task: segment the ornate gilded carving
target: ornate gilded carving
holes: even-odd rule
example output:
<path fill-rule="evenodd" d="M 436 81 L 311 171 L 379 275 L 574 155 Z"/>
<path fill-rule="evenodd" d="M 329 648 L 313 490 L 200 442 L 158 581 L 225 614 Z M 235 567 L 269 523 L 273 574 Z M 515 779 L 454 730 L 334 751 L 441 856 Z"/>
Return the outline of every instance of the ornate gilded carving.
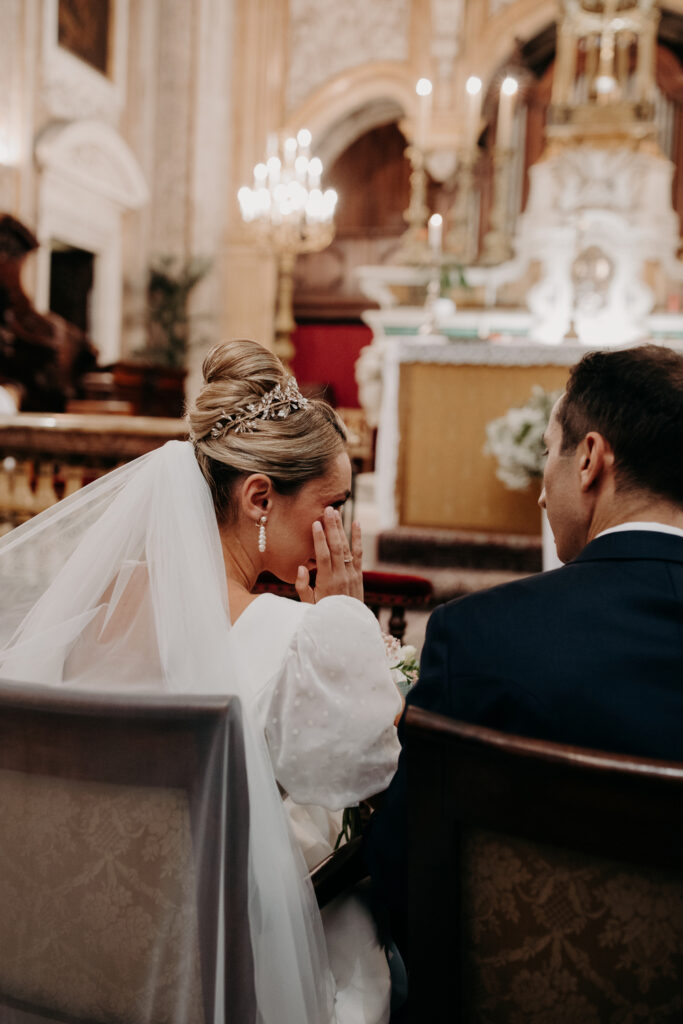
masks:
<path fill-rule="evenodd" d="M 388 60 L 404 61 L 408 58 L 409 48 L 410 6 L 409 0 L 394 0 L 382 3 L 369 3 L 365 0 L 348 0 L 343 4 L 310 0 L 291 0 L 290 7 L 289 72 L 287 86 L 287 109 L 292 110 L 311 92 L 336 74 L 371 61 Z"/>

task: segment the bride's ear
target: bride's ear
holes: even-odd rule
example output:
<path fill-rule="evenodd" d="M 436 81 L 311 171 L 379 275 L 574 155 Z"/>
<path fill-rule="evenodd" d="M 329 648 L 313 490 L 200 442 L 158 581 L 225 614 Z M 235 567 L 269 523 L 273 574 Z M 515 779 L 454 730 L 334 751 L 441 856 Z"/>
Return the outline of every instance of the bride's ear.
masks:
<path fill-rule="evenodd" d="M 271 480 L 267 475 L 254 473 L 246 477 L 241 488 L 239 501 L 241 513 L 257 523 L 263 515 L 267 515 L 272 508 L 273 488 Z"/>

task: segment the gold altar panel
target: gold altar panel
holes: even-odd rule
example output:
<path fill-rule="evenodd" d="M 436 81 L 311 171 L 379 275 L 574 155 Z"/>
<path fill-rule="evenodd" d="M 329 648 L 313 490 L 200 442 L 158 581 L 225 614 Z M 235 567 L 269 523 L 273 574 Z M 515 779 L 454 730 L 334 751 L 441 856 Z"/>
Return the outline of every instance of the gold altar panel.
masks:
<path fill-rule="evenodd" d="M 397 482 L 399 522 L 404 525 L 526 534 L 540 534 L 540 517 L 537 502 L 539 488 L 533 486 L 522 492 L 508 490 L 495 476 L 496 459 L 483 453 L 486 424 L 513 406 L 524 404 L 536 383 L 547 389 L 563 388 L 568 375 L 568 367 L 554 365 L 532 366 L 509 366 L 406 363 L 401 368 L 399 412 L 401 437 Z"/>

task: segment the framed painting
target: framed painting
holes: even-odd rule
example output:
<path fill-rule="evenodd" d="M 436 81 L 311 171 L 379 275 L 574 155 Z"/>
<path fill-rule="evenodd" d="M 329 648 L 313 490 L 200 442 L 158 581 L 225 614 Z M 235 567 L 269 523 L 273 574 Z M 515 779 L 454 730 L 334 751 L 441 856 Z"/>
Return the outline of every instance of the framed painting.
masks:
<path fill-rule="evenodd" d="M 110 0 L 58 0 L 58 44 L 76 57 L 84 61 L 101 74 L 109 76 L 110 66 L 111 5 Z"/>
<path fill-rule="evenodd" d="M 99 118 L 112 121 L 119 115 L 125 103 L 126 87 L 126 67 L 129 19 L 129 0 L 41 0 L 43 15 L 43 96 L 49 115 L 60 120 Z"/>

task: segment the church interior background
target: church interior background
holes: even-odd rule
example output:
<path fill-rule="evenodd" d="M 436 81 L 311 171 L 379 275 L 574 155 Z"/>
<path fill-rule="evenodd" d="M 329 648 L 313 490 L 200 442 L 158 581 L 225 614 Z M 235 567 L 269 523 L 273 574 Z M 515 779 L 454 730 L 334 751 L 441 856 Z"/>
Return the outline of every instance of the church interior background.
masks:
<path fill-rule="evenodd" d="M 678 347 L 683 339 L 679 242 L 683 203 L 683 0 L 345 0 L 3 0 L 0 15 L 0 384 L 17 384 L 21 413 L 3 419 L 0 518 L 4 532 L 98 473 L 182 431 L 182 389 L 191 396 L 198 385 L 202 356 L 212 342 L 250 336 L 276 348 L 309 391 L 322 392 L 343 411 L 353 434 L 359 505 L 365 504 L 382 563 L 430 573 L 440 597 L 540 567 L 538 488 L 511 489 L 498 477 L 495 457 L 484 451 L 487 424 L 528 400 L 533 387 L 560 389 L 569 367 L 588 346 L 630 344 L 647 339 Z M 319 208 L 296 203 L 319 187 Z"/>

